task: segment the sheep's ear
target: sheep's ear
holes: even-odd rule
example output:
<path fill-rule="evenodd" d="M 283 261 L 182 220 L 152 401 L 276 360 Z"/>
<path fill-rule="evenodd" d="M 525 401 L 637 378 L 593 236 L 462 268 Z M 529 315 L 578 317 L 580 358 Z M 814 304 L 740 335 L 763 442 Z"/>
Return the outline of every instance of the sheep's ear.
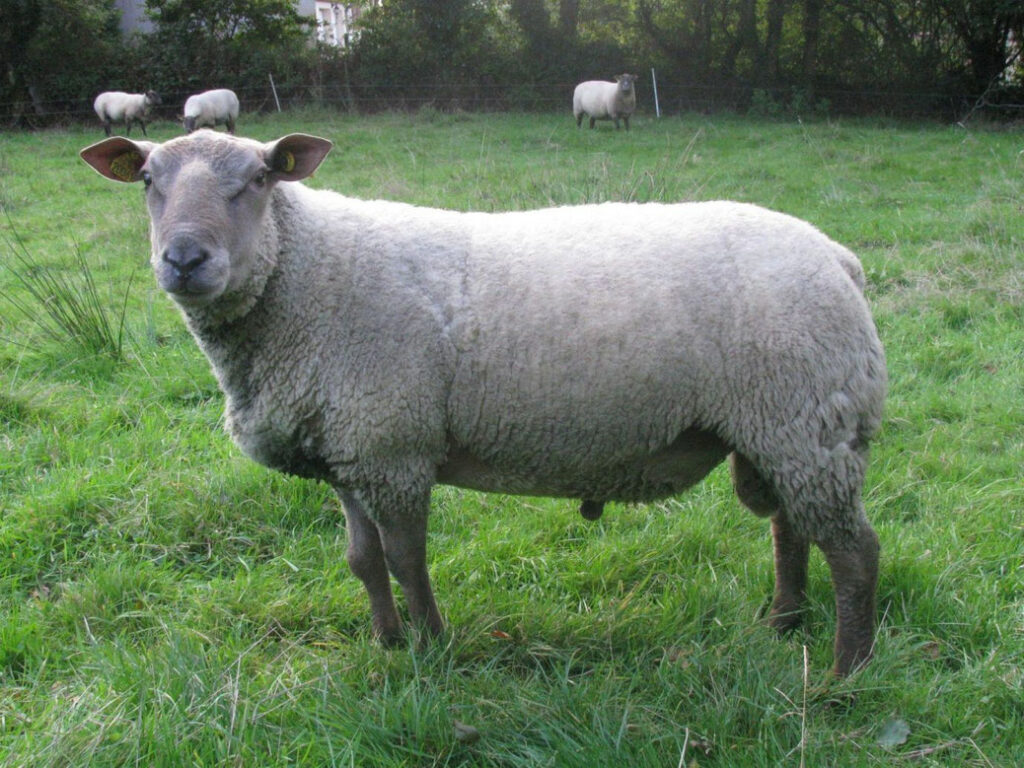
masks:
<path fill-rule="evenodd" d="M 102 175 L 113 180 L 123 182 L 132 182 L 140 180 L 140 170 L 156 144 L 149 142 L 135 142 L 123 137 L 112 137 L 80 150 L 80 157 Z"/>
<path fill-rule="evenodd" d="M 305 134 L 298 133 L 285 136 L 264 146 L 264 156 L 274 178 L 283 181 L 296 181 L 306 178 L 312 174 L 327 155 L 333 145 L 329 140 Z"/>

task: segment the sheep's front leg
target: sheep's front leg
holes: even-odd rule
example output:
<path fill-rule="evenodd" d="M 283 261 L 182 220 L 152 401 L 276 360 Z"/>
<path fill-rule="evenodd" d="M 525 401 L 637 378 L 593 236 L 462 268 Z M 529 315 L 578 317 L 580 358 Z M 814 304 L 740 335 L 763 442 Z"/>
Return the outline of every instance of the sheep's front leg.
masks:
<path fill-rule="evenodd" d="M 351 570 L 363 583 L 369 596 L 375 634 L 389 645 L 402 641 L 401 623 L 394 604 L 389 574 L 397 580 L 402 590 L 413 624 L 432 635 L 439 635 L 443 629 L 443 622 L 436 604 L 427 570 L 426 549 L 429 490 L 413 501 L 391 497 L 388 493 L 375 494 L 374 502 L 384 511 L 375 514 L 378 520 L 372 520 L 355 494 L 339 489 L 346 515 L 349 540 L 347 558 Z"/>
<path fill-rule="evenodd" d="M 386 562 L 391 573 L 398 582 L 405 598 L 412 623 L 421 630 L 432 636 L 439 636 L 445 628 L 434 597 L 428 573 L 426 551 L 429 503 L 429 490 L 424 498 L 413 504 L 405 504 L 396 508 L 395 513 L 384 513 L 378 525 Z"/>
<path fill-rule="evenodd" d="M 395 606 L 381 538 L 376 524 L 368 518 L 357 499 L 351 494 L 338 489 L 338 493 L 342 500 L 347 524 L 348 545 L 347 550 L 347 562 L 354 575 L 361 580 L 369 596 L 374 634 L 385 644 L 395 644 L 401 641 L 401 623 Z"/>

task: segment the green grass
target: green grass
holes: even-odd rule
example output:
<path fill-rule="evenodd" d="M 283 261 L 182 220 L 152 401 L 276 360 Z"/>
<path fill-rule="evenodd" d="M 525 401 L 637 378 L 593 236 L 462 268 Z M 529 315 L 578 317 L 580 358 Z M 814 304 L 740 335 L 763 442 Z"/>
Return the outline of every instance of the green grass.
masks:
<path fill-rule="evenodd" d="M 344 563 L 345 535 L 338 503 L 324 486 L 274 474 L 244 459 L 221 430 L 222 400 L 208 367 L 175 310 L 147 274 L 147 222 L 140 188 L 107 182 L 78 161 L 77 150 L 102 136 L 95 128 L 0 136 L 0 240 L 19 238 L 34 266 L 80 285 L 88 272 L 107 317 L 127 322 L 120 358 L 50 337 L 11 301 L 33 306 L 10 251 L 1 252 L 0 377 L 0 764 L 14 766 L 740 766 L 1017 765 L 1024 761 L 1024 147 L 1018 131 L 851 121 L 803 124 L 706 117 L 636 120 L 632 132 L 576 130 L 570 115 L 448 115 L 428 111 L 417 115 L 345 116 L 310 113 L 246 119 L 244 133 L 264 140 L 298 130 L 329 137 L 336 147 L 311 183 L 346 193 L 462 209 L 499 210 L 610 200 L 740 199 L 804 217 L 860 253 L 868 276 L 868 293 L 888 355 L 892 390 L 865 491 L 868 511 L 883 540 L 877 655 L 871 665 L 843 682 L 828 679 L 835 620 L 827 568 L 813 553 L 807 627 L 780 641 L 761 622 L 772 588 L 770 543 L 766 523 L 741 510 L 721 469 L 688 495 L 653 505 L 612 505 L 597 524 L 581 520 L 572 501 L 488 496 L 439 487 L 434 496 L 429 559 L 438 597 L 451 628 L 445 643 L 383 651 L 369 639 L 367 600 Z M 168 122 L 150 128 L 157 141 L 180 132 Z M 892 722 L 909 726 L 905 742 L 890 738 Z"/>

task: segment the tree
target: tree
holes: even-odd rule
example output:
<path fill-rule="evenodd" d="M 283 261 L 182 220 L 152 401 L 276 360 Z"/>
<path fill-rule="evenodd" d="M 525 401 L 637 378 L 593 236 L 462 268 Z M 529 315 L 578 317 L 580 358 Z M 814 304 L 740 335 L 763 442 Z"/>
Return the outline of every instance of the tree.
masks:
<path fill-rule="evenodd" d="M 498 0 L 453 0 L 444 4 L 432 0 L 390 0 L 372 8 L 360 18 L 361 33 L 354 47 L 358 79 L 365 84 L 374 83 L 377 97 L 394 99 L 400 102 L 410 99 L 461 103 L 465 94 L 476 100 L 479 84 L 504 68 L 508 60 L 504 53 L 507 43 L 496 35 Z"/>
<path fill-rule="evenodd" d="M 40 117 L 64 114 L 78 109 L 82 100 L 90 100 L 111 76 L 116 54 L 119 50 L 118 13 L 112 0 L 50 0 L 44 4 L 38 0 L 5 0 L 0 6 L 0 50 L 4 60 L 5 80 L 3 91 L 10 114 L 16 122 L 27 122 L 25 104 L 32 103 L 31 114 Z"/>
<path fill-rule="evenodd" d="M 290 0 L 147 0 L 148 13 L 155 25 L 148 48 L 153 52 L 149 64 L 159 72 L 159 78 L 168 85 L 193 89 L 212 87 L 218 84 L 241 88 L 246 83 L 266 80 L 267 61 L 284 52 L 293 51 L 304 44 L 308 37 L 309 21 L 298 14 L 296 4 Z"/>
<path fill-rule="evenodd" d="M 27 73 L 25 65 L 29 54 L 29 45 L 41 21 L 41 9 L 40 0 L 11 0 L 0 5 L 0 71 L 4 77 L 0 85 L 0 100 L 6 104 L 13 104 L 21 101 L 28 95 L 25 80 Z"/>
<path fill-rule="evenodd" d="M 969 87 L 975 95 L 983 94 L 1001 78 L 1020 55 L 1020 46 L 1024 40 L 1024 4 L 1019 0 L 943 0 L 939 5 L 964 47 L 969 68 Z"/>

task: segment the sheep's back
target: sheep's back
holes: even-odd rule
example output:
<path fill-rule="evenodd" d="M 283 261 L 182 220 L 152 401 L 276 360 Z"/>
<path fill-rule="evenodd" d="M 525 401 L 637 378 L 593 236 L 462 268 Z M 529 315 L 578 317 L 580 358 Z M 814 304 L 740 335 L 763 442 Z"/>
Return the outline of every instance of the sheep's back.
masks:
<path fill-rule="evenodd" d="M 114 120 L 120 120 L 123 116 L 131 103 L 135 100 L 141 98 L 137 95 L 118 91 L 108 91 L 98 95 L 94 101 L 94 110 L 101 120 L 109 119 Z"/>
<path fill-rule="evenodd" d="M 230 89 L 216 89 L 191 96 L 185 102 L 183 113 L 186 118 L 193 118 L 204 117 L 208 118 L 229 116 L 233 118 L 237 118 L 239 107 L 237 96 Z"/>
<path fill-rule="evenodd" d="M 617 84 L 612 82 L 602 81 L 586 81 L 577 85 L 574 91 L 573 104 L 575 113 L 585 112 L 591 115 L 606 113 L 607 109 L 615 95 Z"/>
<path fill-rule="evenodd" d="M 552 480 L 609 471 L 616 461 L 666 448 L 686 429 L 710 430 L 727 440 L 753 428 L 750 414 L 769 409 L 778 424 L 801 417 L 807 397 L 823 399 L 844 387 L 880 348 L 864 301 L 836 254 L 840 247 L 804 222 L 750 206 L 722 203 L 673 206 L 612 204 L 476 218 L 460 311 L 449 329 L 458 359 L 449 402 L 453 441 L 494 466 L 525 467 L 523 473 Z"/>

